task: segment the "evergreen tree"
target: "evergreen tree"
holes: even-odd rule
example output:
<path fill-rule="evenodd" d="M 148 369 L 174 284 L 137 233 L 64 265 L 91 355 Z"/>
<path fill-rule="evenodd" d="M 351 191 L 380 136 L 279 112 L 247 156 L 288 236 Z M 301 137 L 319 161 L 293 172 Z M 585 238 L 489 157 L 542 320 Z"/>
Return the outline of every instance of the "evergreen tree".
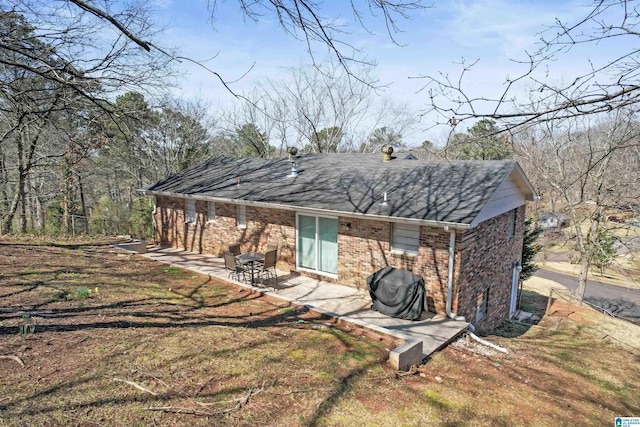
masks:
<path fill-rule="evenodd" d="M 541 246 L 535 243 L 542 232 L 542 228 L 538 227 L 533 217 L 525 220 L 525 230 L 523 243 L 522 258 L 521 262 L 522 268 L 520 275 L 520 280 L 526 280 L 532 276 L 538 268 L 534 262 L 536 254 L 540 251 Z"/>
<path fill-rule="evenodd" d="M 606 230 L 598 229 L 593 247 L 590 255 L 592 264 L 600 270 L 600 275 L 604 276 L 604 269 L 612 263 L 616 255 L 617 251 L 615 247 L 615 242 L 616 238 Z"/>

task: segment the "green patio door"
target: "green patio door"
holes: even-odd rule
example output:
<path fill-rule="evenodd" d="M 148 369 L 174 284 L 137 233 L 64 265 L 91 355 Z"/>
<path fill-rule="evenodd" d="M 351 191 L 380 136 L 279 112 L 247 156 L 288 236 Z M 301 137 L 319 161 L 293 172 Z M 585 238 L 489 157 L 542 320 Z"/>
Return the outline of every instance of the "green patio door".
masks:
<path fill-rule="evenodd" d="M 298 265 L 303 268 L 333 274 L 337 274 L 338 256 L 338 241 L 337 237 L 338 229 L 338 223 L 337 219 L 304 215 L 298 215 L 298 240 L 297 251 Z"/>

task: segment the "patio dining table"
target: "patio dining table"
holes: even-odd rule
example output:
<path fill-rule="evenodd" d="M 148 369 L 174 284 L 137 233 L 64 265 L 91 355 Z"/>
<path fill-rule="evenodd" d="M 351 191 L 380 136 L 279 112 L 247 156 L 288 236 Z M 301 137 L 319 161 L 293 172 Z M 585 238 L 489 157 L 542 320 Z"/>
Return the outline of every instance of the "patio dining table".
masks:
<path fill-rule="evenodd" d="M 246 266 L 250 272 L 251 276 L 251 285 L 255 285 L 255 263 L 264 261 L 265 255 L 264 253 L 254 252 L 247 252 L 236 256 L 235 258 L 240 265 Z"/>

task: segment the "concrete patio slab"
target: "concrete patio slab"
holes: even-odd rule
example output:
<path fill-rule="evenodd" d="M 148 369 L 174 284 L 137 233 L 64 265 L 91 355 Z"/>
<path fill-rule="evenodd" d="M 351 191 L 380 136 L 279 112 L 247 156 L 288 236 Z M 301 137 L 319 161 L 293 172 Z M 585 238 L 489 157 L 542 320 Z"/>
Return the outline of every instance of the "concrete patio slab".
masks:
<path fill-rule="evenodd" d="M 275 287 L 259 288 L 229 279 L 223 259 L 212 255 L 195 253 L 173 248 L 149 246 L 146 253 L 140 255 L 154 260 L 229 281 L 290 302 L 365 328 L 406 341 L 418 339 L 423 341 L 422 352 L 424 356 L 428 356 L 441 348 L 467 329 L 468 323 L 453 320 L 441 315 L 425 312 L 420 320 L 414 321 L 392 318 L 371 309 L 371 299 L 366 290 L 355 288 L 314 279 L 306 276 L 278 271 L 278 282 Z"/>

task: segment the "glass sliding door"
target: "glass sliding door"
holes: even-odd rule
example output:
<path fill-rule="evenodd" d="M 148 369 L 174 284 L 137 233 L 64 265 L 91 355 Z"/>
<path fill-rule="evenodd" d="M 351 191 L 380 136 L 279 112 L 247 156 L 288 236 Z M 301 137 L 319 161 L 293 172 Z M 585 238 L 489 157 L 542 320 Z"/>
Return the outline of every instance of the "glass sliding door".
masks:
<path fill-rule="evenodd" d="M 316 270 L 316 218 L 309 216 L 299 215 L 298 220 L 298 262 L 300 267 Z"/>
<path fill-rule="evenodd" d="M 337 274 L 338 254 L 338 241 L 337 239 L 338 223 L 337 219 L 318 217 L 318 250 L 319 254 L 318 259 L 319 263 L 318 270 L 333 274 Z"/>
<path fill-rule="evenodd" d="M 298 263 L 300 267 L 332 274 L 337 274 L 338 258 L 338 220 L 334 218 L 319 217 L 306 215 L 298 215 L 298 247 L 297 251 L 298 259 Z"/>

